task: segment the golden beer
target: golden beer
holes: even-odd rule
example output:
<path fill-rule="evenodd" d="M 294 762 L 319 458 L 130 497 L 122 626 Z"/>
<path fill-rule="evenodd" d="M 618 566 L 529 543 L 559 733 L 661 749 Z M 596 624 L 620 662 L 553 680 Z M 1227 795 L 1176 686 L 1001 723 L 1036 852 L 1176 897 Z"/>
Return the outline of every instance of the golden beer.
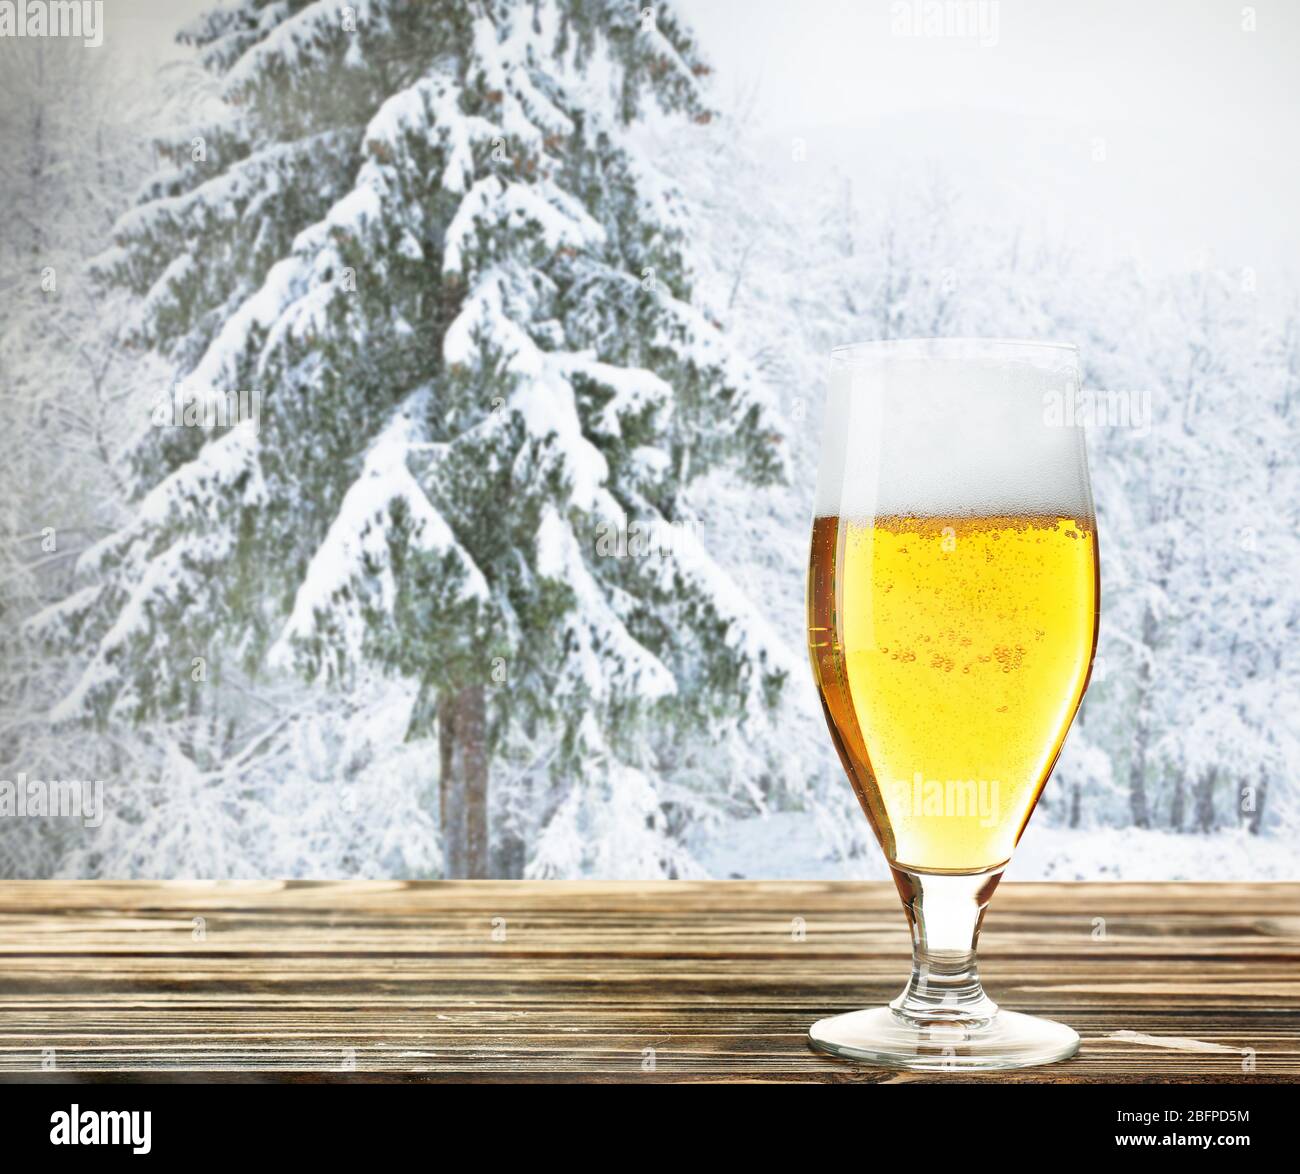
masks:
<path fill-rule="evenodd" d="M 859 519 L 820 515 L 814 522 L 808 597 L 808 638 L 815 679 L 841 761 L 891 864 L 913 873 L 976 873 L 1007 863 L 1047 780 L 1085 689 L 1096 642 L 1098 599 L 1097 527 L 1091 517 L 1007 514 L 981 517 L 885 516 Z"/>

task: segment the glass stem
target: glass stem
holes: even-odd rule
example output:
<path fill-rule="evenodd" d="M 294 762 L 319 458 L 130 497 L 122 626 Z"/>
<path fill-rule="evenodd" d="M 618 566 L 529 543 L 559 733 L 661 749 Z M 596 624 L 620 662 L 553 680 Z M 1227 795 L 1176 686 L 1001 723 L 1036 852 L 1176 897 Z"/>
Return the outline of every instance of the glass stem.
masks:
<path fill-rule="evenodd" d="M 983 1026 L 997 1013 L 997 1005 L 986 996 L 980 981 L 976 957 L 977 939 L 985 910 L 1003 872 L 1001 867 L 986 873 L 962 875 L 912 873 L 898 868 L 892 869 L 911 929 L 913 948 L 912 972 L 906 989 L 890 1004 L 896 1014 L 915 1025 Z"/>

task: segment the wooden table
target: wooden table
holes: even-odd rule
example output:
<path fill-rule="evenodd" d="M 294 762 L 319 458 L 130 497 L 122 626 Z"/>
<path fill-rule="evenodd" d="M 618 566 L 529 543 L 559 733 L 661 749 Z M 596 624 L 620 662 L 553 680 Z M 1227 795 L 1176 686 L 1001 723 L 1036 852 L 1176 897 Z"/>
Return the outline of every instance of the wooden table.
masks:
<path fill-rule="evenodd" d="M 887 1000 L 901 988 L 908 956 L 905 923 L 892 885 L 818 882 L 600 883 L 219 883 L 7 882 L 0 885 L 0 1078 L 151 1078 L 199 1074 L 227 1079 L 582 1080 L 921 1081 L 955 1077 L 900 1074 L 826 1058 L 807 1049 L 803 1033 L 815 1018 Z M 1004 884 L 986 920 L 981 952 L 985 983 L 1000 1004 L 1070 1022 L 1085 1040 L 1070 1062 L 991 1078 L 1030 1082 L 1106 1081 L 1145 1082 L 1300 1080 L 1300 884 Z"/>

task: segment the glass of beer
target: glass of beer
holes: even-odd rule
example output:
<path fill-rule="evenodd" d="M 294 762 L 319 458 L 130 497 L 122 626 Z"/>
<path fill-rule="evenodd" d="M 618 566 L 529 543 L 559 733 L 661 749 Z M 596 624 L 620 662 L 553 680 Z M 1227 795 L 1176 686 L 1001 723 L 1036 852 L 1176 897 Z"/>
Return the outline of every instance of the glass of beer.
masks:
<path fill-rule="evenodd" d="M 887 858 L 911 928 L 914 959 L 909 983 L 892 1004 L 820 1020 L 809 1030 L 812 1046 L 836 1055 L 904 1069 L 961 1071 L 1011 1068 L 1062 1060 L 1077 1051 L 1078 1035 L 1066 1025 L 1000 1009 L 982 989 L 975 960 L 983 913 L 1049 776 L 1086 687 L 1095 648 L 1099 601 L 1097 531 L 1082 428 L 1073 424 L 1079 376 L 1076 348 L 1056 343 L 957 339 L 889 341 L 834 349 L 811 546 L 807 604 L 809 653 L 827 722 L 844 769 Z"/>

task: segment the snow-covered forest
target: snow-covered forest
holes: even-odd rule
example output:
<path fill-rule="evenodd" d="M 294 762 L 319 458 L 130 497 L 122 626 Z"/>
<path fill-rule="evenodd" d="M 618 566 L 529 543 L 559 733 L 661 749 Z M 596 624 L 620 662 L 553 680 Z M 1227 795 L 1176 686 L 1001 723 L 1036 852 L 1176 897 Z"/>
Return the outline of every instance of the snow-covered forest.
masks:
<path fill-rule="evenodd" d="M 97 781 L 102 799 L 87 813 L 0 809 L 0 875 L 18 877 L 881 876 L 886 867 L 832 751 L 803 652 L 805 567 L 828 348 L 840 342 L 919 336 L 1025 337 L 1077 341 L 1097 413 L 1088 435 L 1102 554 L 1102 631 L 1090 690 L 1011 870 L 1015 878 L 1271 878 L 1300 876 L 1300 665 L 1300 283 L 1263 298 L 1251 270 L 1097 258 L 1044 227 L 986 220 L 942 166 L 895 171 L 875 185 L 768 132 L 677 7 L 548 0 L 323 3 L 238 0 L 187 22 L 165 67 L 57 40 L 0 41 L 0 188 L 0 366 L 5 524 L 0 584 L 0 781 Z"/>

